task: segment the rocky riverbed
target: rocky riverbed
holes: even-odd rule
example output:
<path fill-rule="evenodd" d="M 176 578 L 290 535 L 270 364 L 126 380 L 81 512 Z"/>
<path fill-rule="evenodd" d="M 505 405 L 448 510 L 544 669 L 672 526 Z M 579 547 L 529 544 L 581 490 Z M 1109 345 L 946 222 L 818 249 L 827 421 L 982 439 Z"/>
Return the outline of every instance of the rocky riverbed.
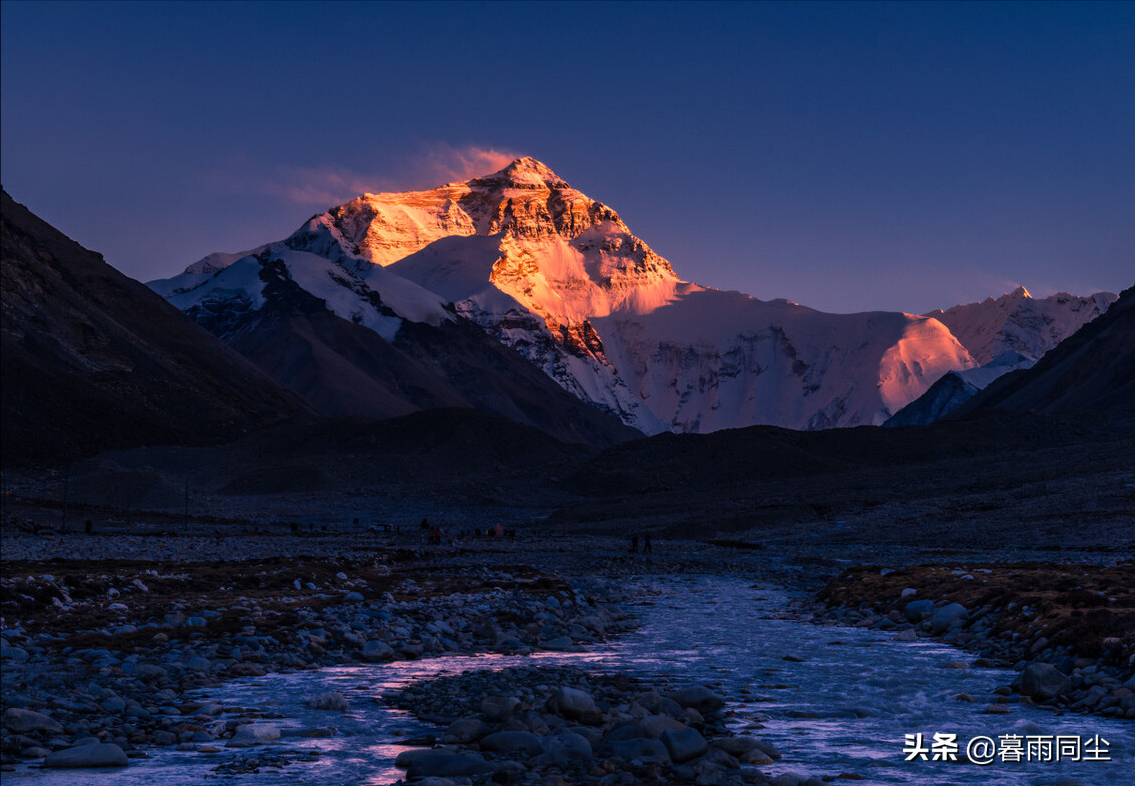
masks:
<path fill-rule="evenodd" d="M 927 565 L 902 569 L 854 567 L 833 580 L 818 596 L 830 605 L 819 617 L 850 625 L 868 626 L 894 632 L 898 639 L 911 641 L 930 636 L 978 653 L 980 664 L 1012 665 L 1019 675 L 1010 684 L 997 688 L 997 694 L 1060 710 L 1098 714 L 1109 717 L 1135 719 L 1135 562 L 1107 566 L 1040 563 L 978 563 L 959 566 Z M 987 708 L 996 713 L 999 704 Z"/>
<path fill-rule="evenodd" d="M 242 740 L 259 739 L 264 713 L 186 699 L 187 692 L 233 678 L 359 662 L 384 662 L 447 653 L 560 651 L 574 649 L 635 625 L 612 601 L 609 585 L 600 580 L 560 580 L 520 566 L 510 570 L 470 567 L 425 571 L 412 553 L 388 552 L 363 560 L 279 560 L 184 564 L 71 562 L 53 565 L 50 573 L 37 563 L 7 563 L 2 581 L 3 728 L 0 740 L 3 767 L 10 771 L 18 760 L 42 760 L 45 767 L 121 766 L 153 746 L 203 747 L 240 745 Z"/>
<path fill-rule="evenodd" d="M 304 535 L 253 533 L 236 540 L 200 535 L 6 537 L 0 593 L 4 683 L 0 751 L 4 770 L 29 778 L 36 768 L 104 767 L 109 779 L 137 770 L 143 781 L 188 782 L 187 760 L 209 763 L 211 775 L 319 778 L 304 766 L 365 738 L 390 751 L 399 723 L 378 730 L 363 676 L 406 664 L 480 662 L 467 674 L 430 672 L 375 696 L 433 726 L 415 730 L 417 752 L 400 759 L 406 777 L 522 783 L 805 783 L 818 770 L 825 780 L 865 778 L 884 782 L 971 783 L 935 773 L 936 781 L 895 780 L 895 772 L 862 774 L 874 757 L 893 760 L 899 748 L 884 738 L 942 715 L 944 697 L 969 695 L 980 718 L 983 706 L 1006 708 L 1006 721 L 1036 725 L 1019 696 L 991 693 L 978 672 L 942 671 L 938 650 L 913 649 L 936 635 L 966 646 L 983 605 L 932 582 L 948 576 L 966 588 L 982 584 L 937 568 L 871 569 L 843 575 L 821 597 L 836 608 L 820 613 L 810 592 L 838 562 L 834 555 L 795 559 L 738 545 L 656 541 L 654 554 L 628 553 L 624 539 L 573 537 L 452 541 L 431 549 L 407 536 L 359 532 Z M 1089 693 L 1120 698 L 1091 709 L 1126 711 L 1111 659 L 1072 665 Z M 855 625 L 875 638 L 813 636 L 798 620 L 810 616 L 827 624 Z M 1004 649 L 968 665 L 1012 664 L 1015 638 L 989 637 Z M 968 610 L 935 635 L 934 615 L 956 599 Z M 932 683 L 934 700 L 906 713 L 903 696 Z M 911 621 L 904 612 L 910 600 L 933 600 L 934 610 Z M 1068 655 L 1088 658 L 1050 635 L 1056 669 Z M 792 593 L 762 591 L 747 576 L 798 588 Z M 922 664 L 901 684 L 890 673 L 902 665 Z M 1100 572 L 1098 589 L 1127 579 Z M 913 643 L 886 647 L 880 641 L 913 636 Z M 134 560 L 140 549 L 164 559 Z M 366 762 L 335 772 L 365 772 Z M 649 636 L 636 628 L 643 619 L 653 627 Z"/>

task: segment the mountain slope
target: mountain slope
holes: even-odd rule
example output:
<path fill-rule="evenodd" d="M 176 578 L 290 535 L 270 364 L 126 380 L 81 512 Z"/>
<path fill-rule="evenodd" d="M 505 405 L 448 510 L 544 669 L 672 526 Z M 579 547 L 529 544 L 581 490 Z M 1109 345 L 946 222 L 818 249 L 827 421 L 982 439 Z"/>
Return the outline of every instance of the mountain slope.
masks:
<path fill-rule="evenodd" d="M 387 418 L 436 407 L 469 407 L 495 413 L 519 423 L 535 426 L 562 440 L 603 446 L 642 435 L 609 415 L 581 403 L 517 355 L 444 306 L 443 299 L 375 265 L 348 269 L 326 258 L 278 242 L 217 269 L 152 284 L 173 303 L 326 416 Z"/>
<path fill-rule="evenodd" d="M 1124 291 L 1109 309 L 1049 352 L 1032 368 L 1007 375 L 999 379 L 957 412 L 957 416 L 994 410 L 1056 414 L 1091 412 L 1117 416 L 1129 425 L 1135 416 L 1135 286 Z"/>
<path fill-rule="evenodd" d="M 669 430 L 694 432 L 764 423 L 801 429 L 881 423 L 950 370 L 975 366 L 965 349 L 938 320 L 897 313 L 830 315 L 783 301 L 764 302 L 738 293 L 708 289 L 679 279 L 669 264 L 632 233 L 613 210 L 572 188 L 540 162 L 526 157 L 491 175 L 422 192 L 365 195 L 310 220 L 289 238 L 268 248 L 308 254 L 291 262 L 293 278 L 343 318 L 355 320 L 389 339 L 413 323 L 465 318 L 523 356 L 566 391 L 648 434 Z M 192 308 L 202 290 L 246 309 L 258 303 L 258 282 L 246 280 L 223 285 L 215 267 L 226 259 L 215 254 L 175 278 L 150 284 L 182 308 Z M 418 294 L 409 299 L 420 314 L 408 314 L 393 293 L 410 287 Z M 391 307 L 380 316 L 362 301 L 377 298 Z M 451 305 L 450 317 L 438 316 L 440 304 Z M 329 291 L 329 276 L 340 291 Z"/>
<path fill-rule="evenodd" d="M 307 411 L 303 404 L 249 362 L 194 323 L 145 286 L 117 272 L 98 255 L 77 244 L 2 193 L 2 273 L 0 334 L 3 374 L 3 464 L 65 460 L 104 449 L 158 443 L 202 444 L 235 438 L 246 431 Z"/>
<path fill-rule="evenodd" d="M 1061 292 L 1044 299 L 1034 299 L 1024 287 L 1019 288 L 1000 297 L 931 312 L 925 315 L 937 319 L 947 326 L 979 364 L 986 365 L 1009 350 L 1036 360 L 1088 322 L 1100 315 L 1116 300 L 1116 295 L 1106 292 L 1080 297 Z"/>

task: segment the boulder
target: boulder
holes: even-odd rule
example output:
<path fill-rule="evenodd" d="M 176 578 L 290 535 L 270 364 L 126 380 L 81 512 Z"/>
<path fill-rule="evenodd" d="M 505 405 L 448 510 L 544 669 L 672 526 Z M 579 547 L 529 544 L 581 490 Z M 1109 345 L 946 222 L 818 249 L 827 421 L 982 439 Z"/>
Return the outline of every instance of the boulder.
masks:
<path fill-rule="evenodd" d="M 370 640 L 365 643 L 361 653 L 361 657 L 364 661 L 371 662 L 380 662 L 393 660 L 395 655 L 394 651 L 386 642 L 379 640 Z"/>
<path fill-rule="evenodd" d="M 1020 679 L 1020 690 L 1021 694 L 1037 700 L 1044 701 L 1051 699 L 1065 692 L 1070 684 L 1068 677 L 1051 665 L 1046 663 L 1032 663 L 1023 670 Z"/>
<path fill-rule="evenodd" d="M 723 697 L 703 685 L 693 684 L 680 688 L 668 697 L 684 708 L 692 708 L 703 714 L 710 713 L 722 708 L 726 702 Z"/>
<path fill-rule="evenodd" d="M 319 710 L 342 711 L 348 711 L 350 707 L 349 703 L 345 697 L 338 691 L 331 691 L 313 697 L 307 700 L 306 705 L 309 709 Z"/>
<path fill-rule="evenodd" d="M 470 717 L 457 720 L 450 724 L 445 733 L 444 738 L 447 743 L 465 744 L 477 741 L 491 732 L 491 727 L 479 718 Z"/>
<path fill-rule="evenodd" d="M 516 697 L 488 696 L 482 700 L 480 707 L 481 712 L 488 720 L 502 720 L 510 716 L 520 702 Z"/>
<path fill-rule="evenodd" d="M 644 733 L 651 738 L 659 738 L 666 730 L 681 730 L 686 728 L 686 725 L 677 720 L 666 715 L 650 715 L 640 720 L 639 725 Z"/>
<path fill-rule="evenodd" d="M 3 713 L 3 726 L 13 733 L 20 734 L 26 734 L 32 732 L 42 732 L 50 734 L 61 734 L 64 730 L 62 725 L 46 714 L 30 710 L 11 707 Z"/>
<path fill-rule="evenodd" d="M 679 763 L 689 761 L 704 754 L 708 748 L 708 743 L 697 730 L 690 728 L 682 729 L 669 729 L 663 732 L 660 738 L 670 755 L 672 761 Z"/>
<path fill-rule="evenodd" d="M 444 750 L 428 750 L 415 757 L 406 764 L 407 778 L 413 780 L 426 777 L 463 777 L 483 774 L 493 772 L 493 767 L 481 757 L 470 754 L 459 754 Z"/>
<path fill-rule="evenodd" d="M 660 740 L 644 738 L 632 738 L 611 743 L 612 752 L 618 758 L 628 761 L 638 760 L 643 761 L 657 761 L 670 764 L 670 755 L 665 745 Z"/>
<path fill-rule="evenodd" d="M 541 740 L 535 735 L 526 731 L 500 731 L 488 735 L 482 738 L 479 743 L 479 749 L 496 753 L 522 753 L 528 756 L 535 756 L 542 752 Z"/>
<path fill-rule="evenodd" d="M 930 599 L 909 601 L 903 608 L 903 612 L 909 622 L 920 622 L 924 615 L 932 614 L 934 610 L 934 602 Z"/>
<path fill-rule="evenodd" d="M 543 738 L 541 742 L 543 753 L 534 760 L 538 766 L 550 766 L 562 768 L 574 763 L 590 763 L 593 757 L 592 749 L 588 740 L 576 733 L 567 732 Z"/>
<path fill-rule="evenodd" d="M 933 610 L 930 623 L 932 632 L 936 634 L 944 633 L 957 621 L 966 619 L 968 616 L 968 610 L 962 605 L 958 603 L 951 603 Z"/>
<path fill-rule="evenodd" d="M 125 753 L 118 745 L 106 743 L 96 743 L 56 751 L 47 756 L 44 761 L 43 766 L 49 768 L 70 769 L 79 768 L 119 767 L 127 766 L 128 759 Z"/>
<path fill-rule="evenodd" d="M 549 702 L 549 710 L 565 718 L 576 719 L 596 714 L 598 710 L 592 697 L 584 691 L 568 687 L 560 686 Z"/>

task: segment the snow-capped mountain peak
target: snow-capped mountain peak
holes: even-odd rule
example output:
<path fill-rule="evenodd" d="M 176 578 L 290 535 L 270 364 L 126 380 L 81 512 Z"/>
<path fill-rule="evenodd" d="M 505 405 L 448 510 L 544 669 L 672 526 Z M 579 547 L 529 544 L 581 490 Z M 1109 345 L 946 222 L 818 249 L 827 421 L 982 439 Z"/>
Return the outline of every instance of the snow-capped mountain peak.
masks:
<path fill-rule="evenodd" d="M 268 246 L 272 258 L 248 257 L 226 276 L 216 272 L 228 257 L 215 254 L 178 278 L 152 285 L 185 310 L 224 314 L 223 301 L 233 300 L 237 309 L 259 307 L 267 264 L 327 304 L 327 309 L 396 342 L 403 321 L 439 323 L 462 317 L 516 351 L 574 395 L 644 431 L 704 431 L 757 424 L 813 429 L 884 422 L 949 371 L 971 369 L 1011 349 L 1028 355 L 1037 341 L 1046 346 L 1074 330 L 1071 311 L 1089 318 L 1090 305 L 1056 299 L 1034 300 L 1023 287 L 1005 296 L 920 317 L 902 313 L 827 314 L 782 300 L 765 302 L 745 294 L 711 289 L 681 280 L 668 262 L 635 235 L 612 208 L 576 190 L 539 160 L 526 156 L 491 174 L 422 191 L 366 194 L 314 217 L 284 241 Z"/>
<path fill-rule="evenodd" d="M 925 314 L 944 323 L 980 364 L 985 365 L 1006 351 L 1015 352 L 1035 361 L 1062 340 L 1105 311 L 1118 297 L 1113 293 L 1101 292 L 1081 297 L 1061 292 L 1046 298 L 1034 299 L 1024 286 L 998 297 Z"/>

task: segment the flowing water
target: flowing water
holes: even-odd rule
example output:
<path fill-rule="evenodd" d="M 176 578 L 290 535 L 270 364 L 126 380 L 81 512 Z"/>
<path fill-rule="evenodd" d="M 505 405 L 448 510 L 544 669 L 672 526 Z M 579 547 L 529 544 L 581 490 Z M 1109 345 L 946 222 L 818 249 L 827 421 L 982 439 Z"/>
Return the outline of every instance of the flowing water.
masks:
<path fill-rule="evenodd" d="M 894 642 L 888 633 L 859 628 L 825 627 L 781 618 L 788 597 L 780 590 L 729 577 L 664 577 L 651 582 L 663 592 L 639 608 L 642 628 L 584 653 L 542 653 L 531 656 L 446 657 L 378 665 L 363 665 L 235 680 L 197 692 L 199 697 L 217 699 L 227 706 L 255 707 L 285 716 L 271 722 L 292 729 L 334 726 L 340 734 L 326 738 L 287 737 L 267 746 L 208 754 L 162 750 L 120 772 L 21 770 L 3 778 L 51 784 L 106 783 L 153 786 L 219 779 L 260 784 L 389 784 L 401 777 L 392 760 L 403 749 L 392 741 L 437 730 L 385 705 L 377 697 L 408 682 L 472 668 L 497 669 L 519 664 L 572 664 L 676 680 L 716 683 L 733 699 L 747 686 L 750 700 L 731 703 L 731 724 L 739 729 L 757 721 L 766 727 L 751 732 L 781 748 L 783 760 L 760 768 L 770 776 L 787 770 L 810 775 L 860 774 L 870 783 L 939 785 L 996 783 L 1012 786 L 1135 785 L 1135 722 L 1052 712 L 1014 702 L 1008 715 L 982 714 L 994 687 L 1010 683 L 1015 675 L 1011 670 L 946 668 L 947 664 L 973 660 L 973 655 L 932 641 Z M 995 762 L 989 766 L 931 761 L 904 761 L 904 734 L 922 733 L 928 745 L 935 733 L 955 733 L 962 747 L 974 736 L 1039 735 L 1099 736 L 1109 742 L 1111 761 Z M 277 755 L 284 751 L 319 752 L 316 762 L 296 761 L 283 768 L 265 767 L 257 774 L 219 775 L 212 770 L 227 759 Z M 340 690 L 352 703 L 347 714 L 307 710 L 304 699 L 329 690 Z M 975 703 L 956 700 L 962 693 L 973 695 Z"/>

